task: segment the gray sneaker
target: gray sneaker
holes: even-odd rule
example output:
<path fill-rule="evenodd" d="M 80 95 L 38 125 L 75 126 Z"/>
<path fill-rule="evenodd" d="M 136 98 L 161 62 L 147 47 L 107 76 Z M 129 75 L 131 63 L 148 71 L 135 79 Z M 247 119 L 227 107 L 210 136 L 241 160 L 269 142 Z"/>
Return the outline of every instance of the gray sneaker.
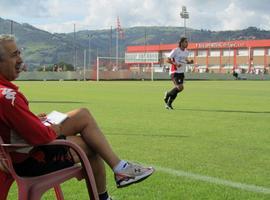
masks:
<path fill-rule="evenodd" d="M 144 167 L 140 165 L 132 163 L 127 163 L 127 166 L 119 172 L 117 173 L 115 173 L 115 179 L 117 187 L 120 188 L 127 186 L 131 184 L 137 183 L 141 181 L 142 181 L 154 173 L 154 168 L 152 167 Z"/>

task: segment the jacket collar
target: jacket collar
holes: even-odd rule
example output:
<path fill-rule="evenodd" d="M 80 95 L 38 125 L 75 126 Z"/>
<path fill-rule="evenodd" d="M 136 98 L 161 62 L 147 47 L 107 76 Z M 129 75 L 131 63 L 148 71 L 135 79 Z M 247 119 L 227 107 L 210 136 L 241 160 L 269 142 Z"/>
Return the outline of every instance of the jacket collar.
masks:
<path fill-rule="evenodd" d="M 16 90 L 18 90 L 18 86 L 17 86 L 11 82 L 7 80 L 6 79 L 5 77 L 0 74 L 0 85 L 10 88 Z"/>

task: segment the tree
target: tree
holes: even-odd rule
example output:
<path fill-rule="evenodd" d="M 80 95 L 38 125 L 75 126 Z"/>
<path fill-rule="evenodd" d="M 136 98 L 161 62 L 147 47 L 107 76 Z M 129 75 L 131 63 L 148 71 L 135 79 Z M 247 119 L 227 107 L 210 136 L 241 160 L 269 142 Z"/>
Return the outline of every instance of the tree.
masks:
<path fill-rule="evenodd" d="M 62 61 L 63 62 L 60 62 L 55 64 L 49 65 L 45 67 L 44 67 L 45 65 L 42 66 L 38 68 L 38 71 L 44 71 L 45 68 L 45 71 L 74 71 L 74 68 L 72 64 L 66 63 Z"/>

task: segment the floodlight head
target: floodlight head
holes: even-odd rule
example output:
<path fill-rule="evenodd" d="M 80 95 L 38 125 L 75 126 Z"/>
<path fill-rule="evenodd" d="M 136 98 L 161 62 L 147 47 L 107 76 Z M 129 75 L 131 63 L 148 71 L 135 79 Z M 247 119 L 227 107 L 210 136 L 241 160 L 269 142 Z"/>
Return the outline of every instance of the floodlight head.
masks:
<path fill-rule="evenodd" d="M 188 14 L 186 6 L 182 6 L 182 11 L 180 13 L 181 18 L 188 19 L 189 17 L 189 12 Z"/>
<path fill-rule="evenodd" d="M 182 12 L 187 12 L 186 6 L 182 6 Z"/>
<path fill-rule="evenodd" d="M 182 11 L 180 14 L 181 18 L 188 19 L 189 17 L 189 13 L 187 12 L 183 13 Z"/>

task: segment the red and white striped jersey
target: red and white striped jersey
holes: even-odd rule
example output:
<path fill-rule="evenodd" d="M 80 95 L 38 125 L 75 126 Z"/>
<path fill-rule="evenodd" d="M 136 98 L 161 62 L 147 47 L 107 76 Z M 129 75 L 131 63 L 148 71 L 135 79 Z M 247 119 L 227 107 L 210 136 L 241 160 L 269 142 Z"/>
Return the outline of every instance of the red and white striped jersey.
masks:
<path fill-rule="evenodd" d="M 177 63 L 182 64 L 180 65 L 182 66 L 177 68 L 175 65 L 171 65 L 170 72 L 170 74 L 177 73 L 184 73 L 186 71 L 186 67 L 187 61 L 186 61 L 188 57 L 189 53 L 186 49 L 184 51 L 182 50 L 178 47 L 174 49 L 169 53 L 168 58 L 170 58 L 176 62 Z"/>

